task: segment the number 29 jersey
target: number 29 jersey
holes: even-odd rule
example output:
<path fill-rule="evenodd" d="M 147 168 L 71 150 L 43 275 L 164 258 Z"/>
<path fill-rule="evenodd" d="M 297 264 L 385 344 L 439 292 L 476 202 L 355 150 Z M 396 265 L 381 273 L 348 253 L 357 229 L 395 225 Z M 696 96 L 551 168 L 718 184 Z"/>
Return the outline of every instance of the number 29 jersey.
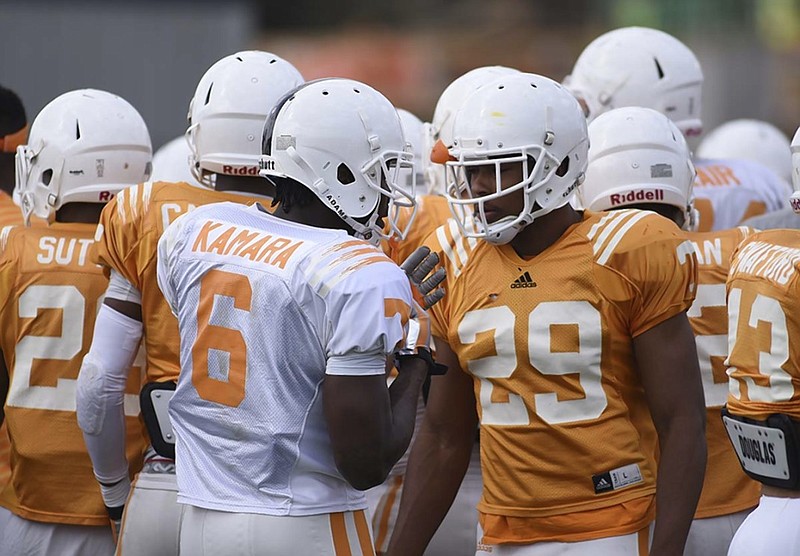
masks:
<path fill-rule="evenodd" d="M 10 388 L 5 404 L 5 415 L 11 442 L 11 481 L 3 494 L 2 505 L 21 517 L 37 521 L 83 525 L 108 525 L 108 519 L 76 416 L 76 384 L 82 360 L 91 343 L 96 313 L 108 282 L 101 269 L 91 263 L 89 254 L 93 246 L 94 224 L 55 224 L 45 227 L 5 229 L 0 238 L 0 343 L 10 375 Z M 143 444 L 138 427 L 140 372 L 131 372 L 127 386 L 124 406 L 128 432 L 127 455 L 135 471 L 141 464 Z"/>
<path fill-rule="evenodd" d="M 411 303 L 411 291 L 405 273 L 376 248 L 341 231 L 315 228 L 285 221 L 263 212 L 259 204 L 247 207 L 224 203 L 202 207 L 174 222 L 159 242 L 158 283 L 178 319 L 181 338 L 181 370 L 169 414 L 177 437 L 176 453 L 179 502 L 216 510 L 277 515 L 306 515 L 355 510 L 366 507 L 364 495 L 347 484 L 335 465 L 322 407 L 321 385 L 325 375 L 384 375 L 386 358 L 403 338 Z"/>
<path fill-rule="evenodd" d="M 692 305 L 697 272 L 693 247 L 673 223 L 649 211 L 623 210 L 609 213 L 584 212 L 582 218 L 550 247 L 529 261 L 520 258 L 512 248 L 463 238 L 453 220 L 430 236 L 426 244 L 441 257 L 447 267 L 446 297 L 430 310 L 433 334 L 447 342 L 459 359 L 461 368 L 472 376 L 481 426 L 480 441 L 484 488 L 478 508 L 485 542 L 496 543 L 582 540 L 640 531 L 653 517 L 657 439 L 634 360 L 632 339 Z"/>

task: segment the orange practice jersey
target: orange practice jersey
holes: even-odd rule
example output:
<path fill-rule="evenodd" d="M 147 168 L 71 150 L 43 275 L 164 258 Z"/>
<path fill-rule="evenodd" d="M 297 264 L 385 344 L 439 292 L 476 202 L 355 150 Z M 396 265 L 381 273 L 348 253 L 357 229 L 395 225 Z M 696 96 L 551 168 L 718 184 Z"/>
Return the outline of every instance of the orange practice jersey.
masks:
<path fill-rule="evenodd" d="M 583 540 L 639 531 L 653 519 L 657 438 L 634 360 L 632 339 L 689 307 L 694 299 L 696 263 L 693 247 L 673 223 L 649 211 L 622 210 L 609 213 L 584 212 L 582 221 L 571 227 L 557 242 L 531 260 L 521 259 L 512 248 L 463 238 L 454 219 L 435 231 L 426 243 L 441 256 L 447 267 L 446 297 L 430 310 L 434 335 L 445 340 L 458 356 L 461 367 L 473 376 L 481 431 L 480 441 L 484 488 L 478 508 L 485 542 L 494 543 Z"/>
<path fill-rule="evenodd" d="M 704 483 L 695 518 L 705 518 L 725 515 L 754 507 L 759 503 L 761 484 L 749 478 L 742 470 L 720 417 L 720 412 L 727 399 L 728 391 L 728 379 L 724 363 L 728 350 L 728 322 L 725 285 L 733 251 L 742 240 L 754 231 L 750 228 L 740 227 L 723 231 L 687 234 L 695 248 L 698 264 L 698 283 L 696 299 L 687 314 L 695 334 L 707 410 L 706 435 L 708 454 Z"/>
<path fill-rule="evenodd" d="M 398 265 L 402 264 L 410 254 L 423 244 L 425 239 L 437 228 L 445 223 L 452 215 L 445 197 L 433 195 L 423 195 L 417 199 L 416 213 L 407 233 L 406 238 L 402 240 L 394 237 L 382 243 L 382 248 L 385 254 L 391 258 Z M 401 208 L 398 220 L 398 226 L 402 229 L 407 225 L 411 216 L 411 209 Z"/>
<path fill-rule="evenodd" d="M 197 207 L 211 203 L 229 201 L 249 204 L 258 199 L 250 196 L 198 187 L 181 182 L 148 182 L 122 190 L 103 210 L 97 234 L 99 264 L 117 271 L 141 292 L 146 360 L 147 381 L 177 380 L 180 371 L 179 352 L 179 336 L 177 322 L 157 285 L 157 249 L 158 241 L 166 227 L 176 218 Z"/>
<path fill-rule="evenodd" d="M 108 519 L 76 416 L 76 383 L 83 357 L 90 347 L 98 305 L 107 285 L 107 279 L 90 258 L 95 226 L 86 224 L 55 224 L 49 227 L 4 229 L 0 237 L 0 344 L 10 375 L 10 385 L 5 405 L 5 414 L 11 441 L 12 478 L 2 495 L 2 505 L 23 518 L 44 522 L 86 525 L 107 525 Z M 131 372 L 125 403 L 128 431 L 127 456 L 134 471 L 139 469 L 144 448 L 138 426 L 138 393 L 141 377 L 139 372 Z"/>
<path fill-rule="evenodd" d="M 800 322 L 800 231 L 780 229 L 756 233 L 740 244 L 733 257 L 727 285 L 729 318 L 732 326 L 736 322 L 736 329 L 729 332 L 731 349 L 727 362 L 731 389 L 726 404 L 730 413 L 762 421 L 773 413 L 782 413 L 800 421 Z"/>

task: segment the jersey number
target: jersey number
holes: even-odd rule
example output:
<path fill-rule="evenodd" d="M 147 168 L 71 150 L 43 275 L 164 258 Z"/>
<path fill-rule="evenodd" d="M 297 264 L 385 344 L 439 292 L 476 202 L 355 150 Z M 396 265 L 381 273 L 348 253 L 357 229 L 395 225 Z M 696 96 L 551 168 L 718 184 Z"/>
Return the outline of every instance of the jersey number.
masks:
<path fill-rule="evenodd" d="M 756 384 L 753 378 L 745 376 L 729 382 L 731 395 L 741 400 L 741 382 L 747 386 L 747 394 L 750 401 L 769 403 L 791 401 L 794 391 L 791 375 L 781 368 L 789 358 L 789 348 L 786 316 L 779 302 L 773 298 L 760 294 L 756 295 L 749 307 L 742 307 L 742 290 L 734 287 L 730 292 L 728 301 L 729 323 L 729 351 L 733 356 L 737 337 L 740 332 L 747 334 L 751 341 L 758 341 L 759 336 L 758 329 L 760 324 L 769 324 L 769 345 L 758 352 L 757 370 L 763 379 L 758 381 L 762 384 Z M 736 367 L 730 367 L 728 371 L 729 375 L 737 371 Z"/>
<path fill-rule="evenodd" d="M 249 279 L 243 275 L 214 269 L 205 274 L 201 281 L 200 296 L 197 314 L 198 330 L 196 339 L 192 349 L 192 382 L 200 397 L 206 400 L 233 407 L 237 407 L 244 399 L 247 361 L 246 345 L 241 330 L 224 325 L 225 316 L 237 311 L 249 312 L 251 307 L 252 291 Z M 209 362 L 210 355 L 218 363 L 217 367 L 227 366 L 227 372 L 218 373 L 218 378 L 212 377 Z M 230 311 L 221 311 L 221 303 L 214 312 L 215 303 L 219 297 L 232 299 L 232 307 Z"/>
<path fill-rule="evenodd" d="M 76 411 L 76 397 L 77 381 L 80 365 L 76 364 L 70 376 L 58 376 L 55 387 L 34 385 L 31 379 L 35 360 L 47 360 L 70 361 L 81 354 L 86 316 L 86 301 L 84 295 L 73 285 L 31 285 L 19 296 L 18 315 L 19 319 L 32 319 L 37 317 L 39 309 L 61 310 L 60 334 L 56 336 L 35 335 L 27 334 L 16 344 L 15 351 L 13 374 L 6 402 L 8 406 L 31 409 Z M 125 415 L 134 416 L 139 414 L 138 396 L 126 394 L 124 400 Z M 102 301 L 98 299 L 98 310 Z"/>
<path fill-rule="evenodd" d="M 532 399 L 536 414 L 549 424 L 562 424 L 598 418 L 607 406 L 607 400 L 601 381 L 602 326 L 600 312 L 587 301 L 541 302 L 528 316 L 527 356 L 530 363 L 539 373 L 547 375 L 577 375 L 584 398 L 560 400 L 555 392 L 533 393 Z M 488 425 L 529 425 L 530 419 L 523 396 L 508 391 L 495 381 L 510 378 L 518 366 L 515 338 L 515 315 L 507 305 L 471 311 L 465 315 L 458 327 L 459 340 L 463 344 L 475 343 L 479 334 L 492 332 L 496 354 L 467 362 L 468 370 L 480 380 L 481 423 Z M 577 335 L 577 349 L 573 351 L 552 351 L 551 336 L 556 327 L 568 327 Z"/>

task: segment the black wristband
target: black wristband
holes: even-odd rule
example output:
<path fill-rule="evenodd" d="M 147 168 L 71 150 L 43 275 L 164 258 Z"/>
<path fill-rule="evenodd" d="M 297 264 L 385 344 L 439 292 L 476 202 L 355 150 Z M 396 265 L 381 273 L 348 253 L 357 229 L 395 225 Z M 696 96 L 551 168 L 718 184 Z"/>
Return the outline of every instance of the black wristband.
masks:
<path fill-rule="evenodd" d="M 435 362 L 430 351 L 424 348 L 418 348 L 417 353 L 415 354 L 406 354 L 397 356 L 398 371 L 402 372 L 402 361 L 409 358 L 415 358 L 422 359 L 427 365 L 427 372 L 428 376 L 439 375 L 444 375 L 447 371 L 447 366 Z"/>

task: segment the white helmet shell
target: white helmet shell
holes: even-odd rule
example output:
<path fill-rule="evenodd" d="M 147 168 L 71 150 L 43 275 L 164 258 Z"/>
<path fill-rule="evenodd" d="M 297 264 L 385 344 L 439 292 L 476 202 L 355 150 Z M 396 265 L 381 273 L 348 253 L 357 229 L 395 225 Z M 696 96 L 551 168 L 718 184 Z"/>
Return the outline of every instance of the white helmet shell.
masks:
<path fill-rule="evenodd" d="M 452 147 L 453 135 L 453 127 L 455 116 L 468 96 L 482 86 L 499 77 L 520 72 L 512 68 L 501 66 L 485 66 L 471 70 L 452 81 L 441 94 L 437 102 L 431 123 L 427 127 L 424 170 L 430 194 L 443 194 L 445 187 L 444 167 L 440 164 L 431 164 L 430 159 L 430 154 L 434 146 L 439 140 L 447 148 Z"/>
<path fill-rule="evenodd" d="M 789 138 L 779 129 L 768 122 L 752 119 L 738 119 L 724 123 L 706 135 L 696 150 L 697 157 L 707 159 L 745 159 L 757 162 L 769 168 L 789 184 L 792 178 L 792 167 Z"/>
<path fill-rule="evenodd" d="M 652 109 L 637 107 L 625 107 L 606 112 L 591 122 L 589 126 L 589 163 L 585 180 L 580 189 L 580 194 L 584 207 L 596 211 L 605 211 L 630 205 L 650 203 L 674 206 L 684 211 L 684 224 L 689 226 L 692 219 L 693 185 L 696 173 L 691 158 L 691 152 L 682 133 L 666 116 Z"/>
<path fill-rule="evenodd" d="M 699 61 L 692 51 L 678 39 L 660 30 L 640 27 L 627 27 L 610 31 L 593 40 L 581 53 L 571 73 L 564 80 L 564 84 L 580 99 L 586 104 L 590 121 L 606 111 L 627 106 L 640 106 L 655 109 L 670 118 L 685 135 L 697 135 L 702 131 L 701 108 L 701 99 L 703 76 Z"/>
<path fill-rule="evenodd" d="M 152 150 L 150 137 L 146 124 L 137 110 L 121 97 L 101 90 L 83 89 L 62 94 L 44 107 L 36 117 L 31 127 L 27 145 L 18 146 L 16 157 L 16 196 L 19 200 L 25 220 L 29 222 L 31 215 L 48 220 L 63 205 L 72 202 L 105 203 L 124 188 L 147 180 L 151 172 Z"/>
<path fill-rule="evenodd" d="M 214 187 L 214 174 L 249 176 L 258 176 L 261 141 L 264 122 L 272 107 L 288 92 L 304 82 L 303 77 L 293 65 L 272 53 L 259 51 L 243 51 L 223 58 L 210 67 L 200 80 L 189 108 L 189 125 L 186 134 L 191 153 L 190 168 L 197 181 L 208 187 Z"/>
<path fill-rule="evenodd" d="M 478 237 L 497 244 L 503 244 L 512 240 L 520 230 L 538 217 L 567 204 L 584 176 L 587 162 L 588 140 L 586 119 L 575 97 L 557 82 L 539 75 L 517 72 L 499 78 L 475 91 L 466 100 L 455 117 L 453 146 L 449 152 L 454 161 L 447 162 L 448 176 L 447 199 L 466 237 Z M 522 191 L 525 206 L 518 215 L 505 217 L 495 222 L 487 222 L 484 204 L 499 197 L 516 194 Z M 467 173 L 470 168 L 487 165 L 495 167 L 496 192 L 475 198 L 468 184 Z M 500 166 L 512 162 L 521 163 L 523 170 L 521 182 L 502 190 L 500 182 Z"/>
<path fill-rule="evenodd" d="M 151 181 L 180 182 L 188 183 L 197 187 L 201 185 L 195 178 L 191 170 L 190 165 L 191 150 L 184 135 L 182 135 L 169 141 L 160 147 L 153 155 L 153 169 L 151 177 Z"/>
<path fill-rule="evenodd" d="M 389 214 L 395 214 L 393 205 L 414 207 L 414 192 L 405 188 L 400 180 L 401 171 L 406 168 L 413 172 L 413 153 L 404 138 L 399 116 L 394 106 L 378 91 L 358 81 L 336 78 L 313 81 L 297 88 L 275 106 L 264 128 L 261 164 L 261 175 L 266 177 L 289 178 L 308 188 L 355 231 L 355 236 L 375 242 L 387 237 L 379 221 L 381 200 L 385 197 L 390 201 Z M 391 229 L 401 236 L 395 222 L 391 222 Z"/>

